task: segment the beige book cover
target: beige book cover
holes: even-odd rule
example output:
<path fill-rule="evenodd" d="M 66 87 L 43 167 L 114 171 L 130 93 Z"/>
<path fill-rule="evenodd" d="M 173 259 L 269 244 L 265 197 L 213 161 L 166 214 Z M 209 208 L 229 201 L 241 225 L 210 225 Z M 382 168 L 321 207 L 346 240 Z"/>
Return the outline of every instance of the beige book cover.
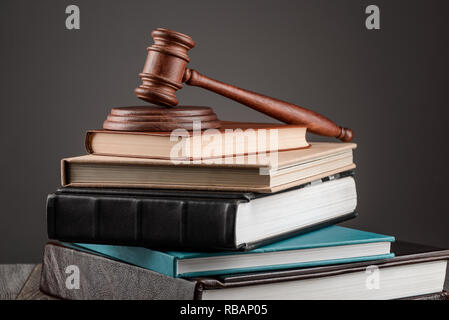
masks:
<path fill-rule="evenodd" d="M 102 130 L 91 130 L 86 133 L 85 144 L 88 154 L 142 158 L 163 159 L 167 160 L 174 159 L 204 159 L 252 154 L 279 150 L 283 151 L 304 148 L 310 146 L 306 140 L 306 127 L 298 125 L 222 121 L 222 127 L 218 129 L 188 131 L 183 129 L 170 132 L 133 132 Z"/>
<path fill-rule="evenodd" d="M 334 174 L 355 168 L 351 151 L 357 146 L 353 143 L 337 143 L 317 142 L 312 144 L 309 148 L 296 150 L 284 151 L 263 155 L 250 155 L 198 161 L 178 161 L 155 159 L 134 158 L 88 155 L 78 157 L 63 159 L 61 169 L 63 186 L 84 187 L 156 188 L 211 190 L 248 191 L 261 192 L 274 192 L 289 188 Z"/>

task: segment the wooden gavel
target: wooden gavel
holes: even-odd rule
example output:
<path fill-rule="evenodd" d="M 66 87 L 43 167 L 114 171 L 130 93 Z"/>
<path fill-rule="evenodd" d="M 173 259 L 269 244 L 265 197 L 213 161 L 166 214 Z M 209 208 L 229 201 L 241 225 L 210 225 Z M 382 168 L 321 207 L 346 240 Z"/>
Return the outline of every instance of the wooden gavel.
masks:
<path fill-rule="evenodd" d="M 193 39 L 186 35 L 175 31 L 159 28 L 152 32 L 154 44 L 147 48 L 148 53 L 143 71 L 139 75 L 143 83 L 133 91 L 138 97 L 148 102 L 165 106 L 176 106 L 178 102 L 175 92 L 183 87 L 183 82 L 189 85 L 201 87 L 241 103 L 262 113 L 289 124 L 298 124 L 306 126 L 310 132 L 325 136 L 334 137 L 346 142 L 351 141 L 354 134 L 351 129 L 341 127 L 325 117 L 317 113 L 299 106 L 243 89 L 209 78 L 192 69 L 185 67 L 190 60 L 186 52 L 195 46 Z"/>

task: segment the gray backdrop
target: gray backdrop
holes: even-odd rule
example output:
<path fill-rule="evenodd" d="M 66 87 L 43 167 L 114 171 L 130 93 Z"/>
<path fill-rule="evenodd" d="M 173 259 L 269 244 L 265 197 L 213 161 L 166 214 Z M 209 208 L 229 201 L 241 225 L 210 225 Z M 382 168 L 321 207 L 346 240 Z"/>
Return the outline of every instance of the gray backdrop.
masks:
<path fill-rule="evenodd" d="M 191 35 L 198 45 L 190 53 L 190 66 L 214 78 L 310 108 L 329 117 L 339 124 L 350 127 L 355 131 L 359 217 L 346 225 L 391 235 L 401 239 L 449 248 L 447 197 L 447 102 L 448 44 L 447 1 L 210 1 L 1 1 L 0 5 L 0 45 L 1 167 L 0 262 L 39 262 L 46 237 L 45 206 L 46 195 L 56 189 L 60 184 L 59 162 L 61 158 L 84 154 L 83 138 L 86 130 L 99 128 L 111 107 L 142 104 L 133 93 L 146 56 L 145 48 L 151 44 L 150 31 L 158 27 L 165 27 Z M 239 104 L 198 88 L 186 87 L 177 93 L 181 104 L 211 105 L 222 120 L 267 121 L 271 119 Z M 368 31 L 365 27 L 365 7 L 375 3 L 381 8 L 381 31 Z M 81 30 L 70 31 L 65 28 L 65 7 L 76 3 L 81 9 Z"/>

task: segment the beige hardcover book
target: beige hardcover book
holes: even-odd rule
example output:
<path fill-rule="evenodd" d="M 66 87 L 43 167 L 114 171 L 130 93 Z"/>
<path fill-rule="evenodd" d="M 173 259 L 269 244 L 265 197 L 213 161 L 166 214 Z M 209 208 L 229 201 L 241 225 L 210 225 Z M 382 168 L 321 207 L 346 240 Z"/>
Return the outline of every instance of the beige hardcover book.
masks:
<path fill-rule="evenodd" d="M 306 139 L 306 127 L 298 125 L 272 124 L 262 123 L 251 123 L 222 121 L 222 127 L 218 129 L 212 129 L 194 132 L 184 130 L 172 132 L 130 132 L 103 130 L 91 130 L 86 133 L 85 145 L 88 153 L 98 155 L 118 156 L 160 159 L 202 159 L 242 155 L 279 150 L 288 150 L 304 148 L 309 145 Z"/>
<path fill-rule="evenodd" d="M 311 144 L 309 148 L 261 155 L 251 155 L 223 158 L 207 161 L 178 161 L 155 159 L 117 157 L 89 155 L 64 159 L 62 161 L 62 185 L 76 187 L 108 187 L 131 188 L 159 188 L 182 189 L 213 190 L 246 191 L 270 193 L 289 188 L 334 174 L 355 168 L 352 152 L 357 145 L 353 143 L 335 143 L 317 142 Z"/>

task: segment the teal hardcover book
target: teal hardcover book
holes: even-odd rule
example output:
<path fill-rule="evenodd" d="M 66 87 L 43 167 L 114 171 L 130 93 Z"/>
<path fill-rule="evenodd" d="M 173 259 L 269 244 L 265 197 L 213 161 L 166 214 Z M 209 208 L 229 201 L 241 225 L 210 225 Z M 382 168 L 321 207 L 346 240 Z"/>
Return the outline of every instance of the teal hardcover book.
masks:
<path fill-rule="evenodd" d="M 193 252 L 161 251 L 140 247 L 76 243 L 77 246 L 110 258 L 118 260 L 174 277 L 191 277 L 285 269 L 309 267 L 392 258 L 394 254 L 390 252 L 390 244 L 394 241 L 394 237 L 368 232 L 337 226 L 332 226 L 290 238 L 249 251 L 239 252 Z"/>

